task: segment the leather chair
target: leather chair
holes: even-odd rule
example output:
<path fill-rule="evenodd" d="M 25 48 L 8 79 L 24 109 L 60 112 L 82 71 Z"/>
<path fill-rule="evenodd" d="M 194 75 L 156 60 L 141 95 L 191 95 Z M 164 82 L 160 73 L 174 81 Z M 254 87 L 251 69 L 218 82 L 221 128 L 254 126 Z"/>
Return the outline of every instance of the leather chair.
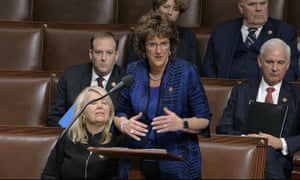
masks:
<path fill-rule="evenodd" d="M 265 173 L 267 150 L 267 140 L 263 138 L 244 137 L 238 136 L 222 135 L 218 135 L 214 134 L 209 138 L 205 138 L 199 135 L 199 143 L 201 152 L 202 160 L 202 178 L 205 179 L 265 179 Z"/>
<path fill-rule="evenodd" d="M 290 0 L 269 0 L 269 13 L 270 17 L 276 18 L 277 19 L 285 21 L 287 20 L 287 5 L 289 4 Z"/>
<path fill-rule="evenodd" d="M 1 40 L 0 47 L 0 70 L 4 70 L 8 71 L 9 70 L 13 71 L 18 70 L 22 71 L 41 70 L 42 66 L 42 44 L 43 40 L 42 31 L 39 24 L 31 23 L 33 24 L 23 23 L 0 23 L 0 36 Z"/>
<path fill-rule="evenodd" d="M 215 130 L 216 126 L 221 118 L 224 109 L 227 104 L 227 101 L 230 95 L 233 86 L 242 82 L 244 80 L 232 79 L 226 79 L 206 78 L 201 78 L 207 96 L 211 111 L 212 111 L 212 118 L 210 126 L 210 129 L 211 133 L 215 133 Z"/>
<path fill-rule="evenodd" d="M 287 5 L 287 22 L 293 25 L 294 26 L 296 27 L 294 28 L 300 29 L 300 25 L 299 18 L 298 18 L 300 15 L 299 9 L 300 5 L 300 1 L 298 0 L 288 0 Z"/>
<path fill-rule="evenodd" d="M 46 163 L 49 154 L 56 141 L 57 138 L 62 131 L 62 128 L 40 127 L 34 127 L 12 126 L 0 126 L 0 161 L 1 159 L 0 168 L 0 179 L 40 179 L 41 173 Z"/>
<path fill-rule="evenodd" d="M 38 0 L 34 0 L 33 19 L 34 21 L 59 22 L 88 23 L 103 24 L 116 23 L 115 11 L 116 3 L 117 0 L 69 0 L 41 0 L 43 1 Z"/>
<path fill-rule="evenodd" d="M 219 23 L 229 20 L 239 17 L 240 17 L 240 14 L 237 7 L 237 1 L 239 0 L 225 0 L 227 1 L 221 0 L 202 0 L 202 6 L 200 24 L 201 27 L 212 27 Z"/>
<path fill-rule="evenodd" d="M 227 1 L 221 0 L 202 0 L 202 6 L 201 15 L 200 26 L 203 27 L 210 27 L 214 26 L 219 23 L 236 18 L 240 17 L 241 16 L 237 6 L 237 4 L 239 0 L 225 0 Z M 276 18 L 278 19 L 285 20 L 286 18 L 286 6 L 287 0 L 269 0 L 269 13 L 270 17 Z M 296 1 L 298 0 L 293 0 Z"/>
<path fill-rule="evenodd" d="M 292 179 L 300 179 L 300 151 L 299 151 L 295 153 L 293 157 L 293 168 L 292 175 Z"/>
<path fill-rule="evenodd" d="M 118 64 L 122 66 L 126 64 L 127 53 L 128 43 L 128 38 L 130 30 L 130 25 L 108 25 L 86 24 L 69 24 L 49 23 L 45 25 L 44 33 L 43 70 L 50 71 L 61 71 L 68 66 L 85 63 L 89 62 L 90 39 L 93 34 L 99 31 L 109 31 L 115 34 L 115 35 L 119 40 L 119 44 L 118 48 L 120 53 Z"/>
<path fill-rule="evenodd" d="M 136 24 L 140 17 L 145 13 L 151 10 L 152 8 L 152 0 L 142 0 L 144 1 L 138 0 L 118 0 L 117 13 L 117 23 L 120 24 Z"/>
<path fill-rule="evenodd" d="M 0 106 L 0 125 L 15 125 L 40 126 L 45 125 L 45 121 L 47 117 L 51 99 L 50 98 L 50 85 L 51 77 L 48 75 L 34 75 L 34 73 L 21 73 L 18 75 L 14 75 L 13 72 L 6 72 L 1 71 L 0 76 L 0 87 L 1 85 L 0 97 L 1 101 Z"/>
<path fill-rule="evenodd" d="M 0 3 L 0 21 L 31 21 L 32 19 L 33 1 L 34 0 L 1 0 Z"/>
<path fill-rule="evenodd" d="M 193 27 L 189 27 L 191 30 L 195 32 L 198 43 L 200 55 L 201 57 L 200 62 L 201 60 L 201 64 L 203 64 L 205 53 L 206 53 L 207 45 L 212 29 L 213 28 Z"/>
<path fill-rule="evenodd" d="M 177 21 L 178 24 L 185 27 L 200 27 L 201 12 L 203 7 L 202 2 L 202 0 L 189 0 L 189 7 L 187 11 L 180 15 Z"/>

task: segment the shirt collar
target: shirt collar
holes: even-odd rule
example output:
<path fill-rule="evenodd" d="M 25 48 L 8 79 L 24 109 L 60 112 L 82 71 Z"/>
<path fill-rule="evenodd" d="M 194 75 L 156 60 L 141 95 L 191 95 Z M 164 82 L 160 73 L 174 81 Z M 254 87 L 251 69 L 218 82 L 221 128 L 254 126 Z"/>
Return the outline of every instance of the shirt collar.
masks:
<path fill-rule="evenodd" d="M 248 33 L 249 26 L 248 28 L 244 23 L 241 28 L 241 32 L 243 36 L 243 40 L 245 40 L 248 35 L 249 31 Z M 256 37 L 258 37 L 263 27 L 262 25 L 261 27 L 259 27 L 255 33 Z"/>
<path fill-rule="evenodd" d="M 93 67 L 92 70 L 92 80 L 95 81 L 96 81 L 99 76 L 94 69 Z M 112 71 L 110 72 L 104 76 L 101 77 L 105 80 L 103 81 L 107 81 L 111 75 Z"/>
<path fill-rule="evenodd" d="M 265 81 L 263 77 L 260 83 L 260 86 L 262 90 L 266 90 L 266 88 L 270 87 L 270 85 L 268 85 Z M 274 87 L 276 92 L 279 92 L 282 84 L 282 81 L 281 81 L 275 85 L 271 86 L 273 87 Z"/>

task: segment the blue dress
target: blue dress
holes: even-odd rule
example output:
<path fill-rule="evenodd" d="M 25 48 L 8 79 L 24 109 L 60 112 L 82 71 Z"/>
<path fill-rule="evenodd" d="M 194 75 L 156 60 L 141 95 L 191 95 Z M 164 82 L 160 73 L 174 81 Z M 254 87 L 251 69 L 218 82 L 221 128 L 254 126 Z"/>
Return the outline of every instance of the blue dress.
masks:
<path fill-rule="evenodd" d="M 140 60 L 130 64 L 127 69 L 127 73 L 131 74 L 135 77 L 135 81 L 131 87 L 123 89 L 120 102 L 116 112 L 117 116 L 124 116 L 128 118 L 135 115 L 139 112 L 143 112 L 143 116 L 140 121 L 149 125 L 152 121 L 153 117 L 164 115 L 163 106 L 168 108 L 182 118 L 194 117 L 211 119 L 211 114 L 206 95 L 199 77 L 196 67 L 186 61 L 180 60 L 170 60 L 165 70 L 161 84 L 155 97 L 150 96 L 149 77 L 148 78 L 149 68 L 147 60 Z M 201 157 L 197 134 L 192 134 L 179 131 L 175 132 L 159 133 L 152 131 L 151 126 L 148 126 L 149 132 L 141 141 L 137 141 L 129 137 L 127 140 L 127 146 L 131 148 L 147 148 L 151 147 L 167 149 L 168 152 L 181 156 L 186 160 L 182 162 L 178 161 L 159 161 L 159 166 L 162 179 L 201 179 Z M 130 162 L 122 164 L 121 173 L 121 178 L 126 178 L 128 169 L 130 168 Z M 209 136 L 209 128 L 201 132 L 205 136 Z M 156 110 L 153 110 L 154 105 L 148 105 L 156 101 Z M 152 111 L 153 115 L 149 115 L 149 110 Z M 152 98 L 156 98 L 153 102 Z"/>

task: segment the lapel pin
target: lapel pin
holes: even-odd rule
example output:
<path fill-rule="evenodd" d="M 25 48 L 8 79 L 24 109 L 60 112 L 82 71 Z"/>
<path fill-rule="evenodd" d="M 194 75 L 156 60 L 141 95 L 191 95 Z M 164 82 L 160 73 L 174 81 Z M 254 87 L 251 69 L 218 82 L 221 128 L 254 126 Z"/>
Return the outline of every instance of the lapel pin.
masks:
<path fill-rule="evenodd" d="M 272 30 L 269 30 L 268 32 L 268 36 L 269 35 L 273 34 Z"/>
<path fill-rule="evenodd" d="M 283 99 L 282 97 L 282 102 L 285 103 L 289 100 L 285 97 Z"/>
<path fill-rule="evenodd" d="M 115 81 L 114 83 L 113 81 L 111 84 L 112 87 L 115 87 L 116 85 Z"/>

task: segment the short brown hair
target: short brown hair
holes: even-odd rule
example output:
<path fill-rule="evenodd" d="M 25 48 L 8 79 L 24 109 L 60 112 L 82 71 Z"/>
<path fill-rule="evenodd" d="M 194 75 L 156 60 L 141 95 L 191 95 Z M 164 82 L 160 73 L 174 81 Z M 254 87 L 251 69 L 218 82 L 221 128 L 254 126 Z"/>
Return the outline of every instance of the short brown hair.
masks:
<path fill-rule="evenodd" d="M 174 0 L 175 4 L 177 5 L 180 12 L 181 13 L 186 12 L 189 7 L 189 0 Z M 167 2 L 167 0 L 153 0 L 153 9 L 154 11 L 158 9 L 159 7 Z"/>
<path fill-rule="evenodd" d="M 104 31 L 102 32 L 98 32 L 93 35 L 90 40 L 90 49 L 93 49 L 94 48 L 93 45 L 94 40 L 100 38 L 112 38 L 115 42 L 116 46 L 115 50 L 119 49 L 118 48 L 118 40 L 114 35 L 113 33 Z"/>
<path fill-rule="evenodd" d="M 138 55 L 141 56 L 145 53 L 145 44 L 148 37 L 155 37 L 153 36 L 164 37 L 169 38 L 170 42 L 171 56 L 173 59 L 172 55 L 174 55 L 179 42 L 178 33 L 176 25 L 166 17 L 168 16 L 160 13 L 156 11 L 151 11 L 140 17 L 137 26 L 135 29 L 135 39 L 134 43 L 135 49 Z"/>

